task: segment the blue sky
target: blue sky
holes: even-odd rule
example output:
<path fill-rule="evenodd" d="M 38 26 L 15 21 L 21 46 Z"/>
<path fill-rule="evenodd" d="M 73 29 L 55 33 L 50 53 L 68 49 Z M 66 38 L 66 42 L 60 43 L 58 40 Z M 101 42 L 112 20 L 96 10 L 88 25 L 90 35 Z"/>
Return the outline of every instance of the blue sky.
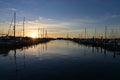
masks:
<path fill-rule="evenodd" d="M 85 28 L 86 27 L 89 29 L 94 29 L 95 27 L 100 30 L 102 31 L 105 25 L 106 27 L 106 24 L 109 28 L 110 29 L 114 28 L 115 29 L 119 29 L 120 25 L 120 4 L 119 6 L 120 0 L 0 0 L 0 26 L 2 30 L 3 26 L 8 26 L 8 25 L 11 20 L 12 15 L 13 17 L 13 12 L 16 11 L 17 13 L 17 18 L 18 26 L 22 24 L 22 19 L 25 15 L 26 19 L 26 24 L 29 29 L 33 30 L 33 25 L 35 30 L 36 29 L 40 26 L 40 27 L 44 27 L 48 29 L 52 32 L 52 31 L 57 32 L 64 32 L 62 33 L 71 32 L 81 32 L 78 30 L 81 30 Z M 91 31 L 92 33 L 92 30 Z"/>

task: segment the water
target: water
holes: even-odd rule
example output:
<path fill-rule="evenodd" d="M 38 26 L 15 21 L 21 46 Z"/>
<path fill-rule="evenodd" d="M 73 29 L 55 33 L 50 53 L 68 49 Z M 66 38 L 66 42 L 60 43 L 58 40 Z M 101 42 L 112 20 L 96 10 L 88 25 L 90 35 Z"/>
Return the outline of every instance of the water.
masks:
<path fill-rule="evenodd" d="M 0 52 L 0 80 L 70 80 L 81 80 L 79 79 L 86 80 L 120 80 L 120 57 L 119 52 L 113 52 L 107 51 L 101 48 L 97 48 L 88 46 L 80 45 L 76 43 L 70 41 L 56 40 L 57 41 L 52 41 L 48 43 L 42 44 L 37 45 L 26 48 L 14 50 L 5 49 L 1 49 Z"/>

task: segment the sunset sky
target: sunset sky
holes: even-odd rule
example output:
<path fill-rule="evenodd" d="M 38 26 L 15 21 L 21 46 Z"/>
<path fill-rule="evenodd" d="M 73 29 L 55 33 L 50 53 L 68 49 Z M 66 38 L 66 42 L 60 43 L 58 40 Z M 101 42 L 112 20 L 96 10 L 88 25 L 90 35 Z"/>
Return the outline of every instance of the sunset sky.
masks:
<path fill-rule="evenodd" d="M 120 0 L 0 0 L 0 34 L 6 34 L 8 31 L 13 14 L 15 11 L 17 14 L 17 26 L 16 24 L 17 33 L 15 33 L 19 36 L 22 35 L 22 31 L 23 17 L 26 17 L 25 26 L 25 36 L 37 37 L 37 34 L 38 28 L 43 28 L 48 31 L 48 36 L 51 37 L 66 37 L 66 34 L 69 34 L 70 37 L 78 37 L 78 34 L 81 34 L 81 36 L 84 36 L 84 30 L 86 27 L 87 31 L 88 37 L 93 35 L 95 32 L 95 27 L 97 33 L 95 33 L 101 36 L 104 35 L 104 29 L 106 25 L 108 29 L 108 34 L 111 35 L 111 33 L 114 37 L 114 33 L 116 36 L 120 36 L 117 34 L 120 34 Z M 13 29 L 12 28 L 11 31 L 11 35 L 13 31 Z"/>

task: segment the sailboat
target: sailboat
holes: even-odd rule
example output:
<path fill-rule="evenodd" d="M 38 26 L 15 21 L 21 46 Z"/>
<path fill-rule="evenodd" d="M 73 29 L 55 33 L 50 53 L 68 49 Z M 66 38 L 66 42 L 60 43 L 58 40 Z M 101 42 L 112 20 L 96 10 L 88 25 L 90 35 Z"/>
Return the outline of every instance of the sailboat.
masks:
<path fill-rule="evenodd" d="M 13 28 L 14 32 L 14 36 L 12 37 L 9 36 L 9 33 L 10 29 L 8 30 L 8 34 L 5 36 L 0 37 L 0 47 L 4 47 L 2 46 L 8 47 L 16 44 L 15 36 L 15 32 L 16 22 L 16 12 L 14 12 L 14 18 L 12 19 L 12 23 L 14 20 L 14 24 Z M 11 26 L 10 25 L 10 27 L 11 27 Z"/>

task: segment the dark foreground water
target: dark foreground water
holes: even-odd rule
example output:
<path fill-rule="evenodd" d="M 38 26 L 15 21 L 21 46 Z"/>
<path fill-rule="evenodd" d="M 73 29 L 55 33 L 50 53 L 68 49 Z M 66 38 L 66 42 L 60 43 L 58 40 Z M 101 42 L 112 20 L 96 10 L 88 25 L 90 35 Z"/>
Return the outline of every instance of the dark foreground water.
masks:
<path fill-rule="evenodd" d="M 120 80 L 120 57 L 119 52 L 113 52 L 107 51 L 101 48 L 90 47 L 82 45 L 68 41 L 56 40 L 57 41 L 52 41 L 48 43 L 44 44 L 40 44 L 36 46 L 32 46 L 32 47 L 14 50 L 5 49 L 1 49 L 0 52 L 0 80 L 72 80 L 70 79 L 75 80 Z"/>

